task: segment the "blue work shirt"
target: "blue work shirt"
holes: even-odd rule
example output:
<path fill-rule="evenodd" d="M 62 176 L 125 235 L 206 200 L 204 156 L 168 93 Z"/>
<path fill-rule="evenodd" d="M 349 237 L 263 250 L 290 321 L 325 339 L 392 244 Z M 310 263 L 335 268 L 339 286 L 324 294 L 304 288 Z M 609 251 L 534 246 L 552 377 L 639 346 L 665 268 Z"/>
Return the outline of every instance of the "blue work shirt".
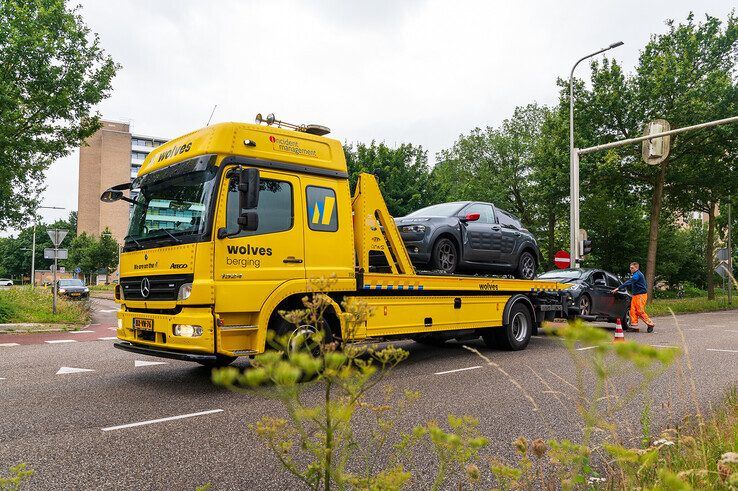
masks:
<path fill-rule="evenodd" d="M 629 286 L 631 287 L 632 293 L 634 295 L 647 293 L 647 285 L 645 277 L 640 270 L 636 270 L 630 279 L 625 282 L 618 288 L 619 290 Z"/>

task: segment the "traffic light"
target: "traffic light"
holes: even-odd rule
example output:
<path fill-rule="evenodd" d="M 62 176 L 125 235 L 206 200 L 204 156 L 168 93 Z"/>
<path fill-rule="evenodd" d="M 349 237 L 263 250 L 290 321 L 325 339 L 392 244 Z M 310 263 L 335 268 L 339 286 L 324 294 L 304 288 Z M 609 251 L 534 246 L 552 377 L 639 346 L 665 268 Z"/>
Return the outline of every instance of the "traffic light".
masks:
<path fill-rule="evenodd" d="M 580 244 L 581 256 L 584 256 L 592 252 L 592 241 L 587 239 L 583 239 Z"/>

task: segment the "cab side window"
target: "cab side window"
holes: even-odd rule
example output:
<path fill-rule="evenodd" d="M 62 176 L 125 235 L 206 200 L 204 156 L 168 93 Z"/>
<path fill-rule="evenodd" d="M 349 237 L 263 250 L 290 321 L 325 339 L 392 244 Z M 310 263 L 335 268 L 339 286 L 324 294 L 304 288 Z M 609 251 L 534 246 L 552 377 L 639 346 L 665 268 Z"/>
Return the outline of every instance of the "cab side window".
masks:
<path fill-rule="evenodd" d="M 306 196 L 308 225 L 311 230 L 320 231 L 334 232 L 338 230 L 338 219 L 336 197 L 335 191 L 329 188 L 314 186 L 306 186 Z"/>
<path fill-rule="evenodd" d="M 291 229 L 294 221 L 293 204 L 293 190 L 289 182 L 267 179 L 262 179 L 260 182 L 258 207 L 254 210 L 258 213 L 258 228 L 254 231 L 241 231 L 236 237 L 252 236 L 283 231 Z M 239 194 L 237 189 L 238 179 L 230 179 L 229 184 L 226 211 L 226 226 L 228 231 L 234 231 L 238 229 L 237 219 L 240 214 L 239 203 Z"/>

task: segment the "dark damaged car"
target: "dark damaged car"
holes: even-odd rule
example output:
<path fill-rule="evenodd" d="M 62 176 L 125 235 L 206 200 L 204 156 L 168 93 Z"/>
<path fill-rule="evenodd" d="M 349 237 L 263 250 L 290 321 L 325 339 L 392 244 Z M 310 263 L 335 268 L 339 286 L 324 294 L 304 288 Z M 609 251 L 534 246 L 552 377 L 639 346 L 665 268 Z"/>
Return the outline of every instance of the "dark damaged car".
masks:
<path fill-rule="evenodd" d="M 432 205 L 395 220 L 412 261 L 418 267 L 450 274 L 460 270 L 510 275 L 525 279 L 533 279 L 540 261 L 540 252 L 535 238 L 513 215 L 489 203 L 464 201 Z"/>

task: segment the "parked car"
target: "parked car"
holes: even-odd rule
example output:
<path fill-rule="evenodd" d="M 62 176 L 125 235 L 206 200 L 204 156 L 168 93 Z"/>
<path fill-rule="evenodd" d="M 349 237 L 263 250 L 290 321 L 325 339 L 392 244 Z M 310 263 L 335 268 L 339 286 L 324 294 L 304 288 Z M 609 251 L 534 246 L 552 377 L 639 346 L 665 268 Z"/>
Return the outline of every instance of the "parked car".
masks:
<path fill-rule="evenodd" d="M 6 279 L 0 278 L 0 286 L 13 286 L 13 281 L 10 279 Z"/>
<path fill-rule="evenodd" d="M 570 284 L 569 290 L 572 294 L 574 308 L 570 309 L 569 314 L 570 318 L 580 316 L 597 321 L 615 322 L 619 317 L 624 329 L 630 328 L 630 294 L 623 292 L 612 293 L 612 290 L 622 284 L 621 280 L 612 273 L 599 269 L 562 269 L 545 272 L 537 278 Z"/>
<path fill-rule="evenodd" d="M 460 269 L 489 271 L 500 274 L 511 274 L 519 278 L 533 279 L 540 260 L 540 252 L 535 238 L 513 215 L 489 203 L 461 201 L 434 205 L 421 209 L 395 220 L 412 262 L 417 265 L 450 274 Z"/>
<path fill-rule="evenodd" d="M 80 279 L 61 279 L 57 281 L 57 291 L 60 296 L 65 296 L 71 298 L 89 298 L 89 290 Z"/>

